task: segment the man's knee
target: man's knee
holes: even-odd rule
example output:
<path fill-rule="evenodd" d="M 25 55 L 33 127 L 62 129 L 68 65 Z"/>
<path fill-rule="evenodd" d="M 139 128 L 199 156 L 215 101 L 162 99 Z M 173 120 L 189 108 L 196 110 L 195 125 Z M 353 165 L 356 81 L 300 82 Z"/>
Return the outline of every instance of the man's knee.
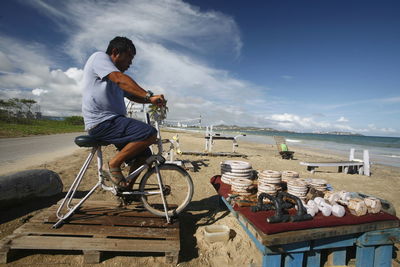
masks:
<path fill-rule="evenodd" d="M 157 134 L 150 136 L 146 141 L 150 143 L 151 144 L 156 143 L 157 138 Z"/>

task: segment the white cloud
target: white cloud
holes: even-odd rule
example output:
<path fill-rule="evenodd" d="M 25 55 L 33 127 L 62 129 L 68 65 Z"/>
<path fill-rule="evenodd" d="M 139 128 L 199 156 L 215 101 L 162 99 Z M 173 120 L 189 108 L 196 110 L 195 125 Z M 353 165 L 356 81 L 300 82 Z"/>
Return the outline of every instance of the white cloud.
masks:
<path fill-rule="evenodd" d="M 291 80 L 295 77 L 288 75 L 283 75 L 280 77 L 286 80 Z"/>
<path fill-rule="evenodd" d="M 302 130 L 323 129 L 328 129 L 331 125 L 330 123 L 321 121 L 316 121 L 311 117 L 302 117 L 298 115 L 286 113 L 282 113 L 284 114 L 274 114 L 270 116 L 267 116 L 266 119 L 281 129 Z"/>
<path fill-rule="evenodd" d="M 339 122 L 348 122 L 349 120 L 342 116 L 336 121 Z"/>
<path fill-rule="evenodd" d="M 166 95 L 169 100 L 170 117 L 174 118 L 207 113 L 205 120 L 212 124 L 214 120 L 222 119 L 230 123 L 241 123 L 248 121 L 241 116 L 246 108 L 242 98 L 244 92 L 256 99 L 262 98 L 258 87 L 248 82 L 234 78 L 226 71 L 211 67 L 201 58 L 223 52 L 238 56 L 242 45 L 238 28 L 233 18 L 214 11 L 202 12 L 198 9 L 181 1 L 123 1 L 111 4 L 107 1 L 71 1 L 59 3 L 44 1 L 29 2 L 36 8 L 53 19 L 67 35 L 66 53 L 82 64 L 92 51 L 105 49 L 110 39 L 117 35 L 127 36 L 133 40 L 138 51 L 133 68 L 127 73 L 133 76 L 143 87 Z M 0 80 L 8 88 L 41 88 L 49 93 L 40 96 L 44 110 L 62 114 L 66 104 L 59 103 L 67 100 L 70 104 L 68 111 L 80 112 L 80 93 L 78 83 L 83 71 L 74 67 L 67 70 L 52 69 L 50 60 L 43 55 L 47 55 L 40 45 L 29 46 L 25 43 L 20 47 L 27 47 L 25 61 L 34 62 L 42 62 L 39 69 L 27 68 L 13 74 L 0 76 Z M 189 105 L 190 111 L 181 108 L 190 104 L 187 99 L 206 103 L 208 110 L 204 111 L 205 105 Z M 19 65 L 23 62 L 14 60 L 14 67 Z M 259 105 L 266 103 L 258 99 Z M 9 49 L 6 54 L 14 54 Z M 40 59 L 32 55 L 42 55 Z M 9 43 L 14 41 L 9 38 Z M 85 12 L 90 9 L 91 13 Z"/>
<path fill-rule="evenodd" d="M 36 88 L 32 90 L 32 94 L 36 96 L 40 96 L 40 95 L 48 93 L 48 90 L 45 90 L 40 88 Z"/>
<path fill-rule="evenodd" d="M 1 98 L 10 98 L 14 97 L 23 98 L 30 98 L 36 100 L 45 114 L 50 115 L 71 115 L 80 114 L 81 93 L 78 84 L 82 71 L 75 68 L 71 68 L 65 71 L 58 69 L 51 69 L 52 62 L 51 57 L 47 58 L 48 53 L 44 46 L 40 44 L 34 44 L 17 40 L 4 36 L 0 36 L 0 52 L 5 55 L 9 63 L 9 70 L 13 70 L 13 72 L 4 72 L 0 74 L 1 94 Z"/>
<path fill-rule="evenodd" d="M 378 127 L 373 124 L 368 124 L 369 131 L 370 130 L 371 130 L 375 132 L 388 133 L 395 133 L 398 132 L 394 129 L 389 127 L 390 128 L 385 127 L 381 128 Z"/>

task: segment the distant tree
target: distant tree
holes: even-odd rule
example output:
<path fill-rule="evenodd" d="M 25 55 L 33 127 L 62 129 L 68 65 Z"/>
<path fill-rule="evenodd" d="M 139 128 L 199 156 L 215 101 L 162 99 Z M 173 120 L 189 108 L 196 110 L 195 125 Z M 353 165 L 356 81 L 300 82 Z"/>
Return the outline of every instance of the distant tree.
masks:
<path fill-rule="evenodd" d="M 83 125 L 84 123 L 83 117 L 81 116 L 71 116 L 66 118 L 65 117 L 65 121 L 69 124 L 76 125 Z"/>
<path fill-rule="evenodd" d="M 0 103 L 1 117 L 2 120 L 6 120 L 10 122 L 28 123 L 29 119 L 35 118 L 32 112 L 32 106 L 37 103 L 36 102 L 35 100 L 31 99 L 26 99 L 13 98 L 6 100 L 0 99 Z"/>
<path fill-rule="evenodd" d="M 35 100 L 31 99 L 21 99 L 19 100 L 22 105 L 23 105 L 28 109 L 25 113 L 26 118 L 34 118 L 34 116 L 31 110 L 32 106 L 37 103 Z"/>

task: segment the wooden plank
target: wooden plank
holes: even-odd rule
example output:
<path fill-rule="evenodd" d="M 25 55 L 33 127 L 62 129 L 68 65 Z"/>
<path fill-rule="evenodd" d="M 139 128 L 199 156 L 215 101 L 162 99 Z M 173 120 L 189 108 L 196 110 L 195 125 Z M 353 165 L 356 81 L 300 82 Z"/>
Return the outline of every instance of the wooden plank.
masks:
<path fill-rule="evenodd" d="M 65 224 L 61 227 L 56 229 L 52 228 L 52 224 L 41 224 L 29 222 L 23 225 L 14 231 L 14 233 L 26 233 L 38 235 L 74 235 L 101 236 L 105 237 L 109 236 L 118 237 L 131 237 L 154 238 L 163 238 L 174 239 L 179 233 L 179 228 L 154 228 L 132 227 L 128 227 L 92 225 L 81 225 Z"/>
<path fill-rule="evenodd" d="M 304 253 L 290 253 L 285 256 L 285 266 L 290 267 L 295 267 L 302 266 L 303 264 Z"/>
<path fill-rule="evenodd" d="M 192 163 L 189 161 L 185 161 L 187 160 L 183 161 L 183 165 L 185 170 L 194 171 L 194 167 Z"/>
<path fill-rule="evenodd" d="M 270 235 L 266 235 L 263 233 L 259 234 L 262 238 L 262 243 L 267 246 L 298 242 L 303 241 L 310 240 L 314 240 L 331 237 L 357 233 L 361 233 L 375 230 L 389 228 L 398 227 L 398 221 L 381 221 L 377 222 L 355 225 L 339 226 L 332 227 L 328 227 L 287 232 Z"/>
<path fill-rule="evenodd" d="M 104 215 L 100 215 L 74 214 L 67 220 L 68 224 L 75 224 L 98 225 L 121 226 L 130 226 L 151 227 L 172 228 L 176 227 L 172 224 L 168 224 L 165 219 L 161 217 L 155 218 L 151 218 L 135 217 L 137 218 L 130 217 L 112 216 Z M 54 215 L 48 217 L 47 223 L 54 223 L 58 221 L 58 218 Z"/>
<path fill-rule="evenodd" d="M 265 234 L 256 227 L 243 215 L 239 212 L 237 212 L 238 216 L 242 222 L 246 222 L 246 225 L 251 233 L 265 246 L 273 246 L 283 244 L 294 243 L 303 241 L 314 240 L 331 237 L 340 236 L 357 233 L 361 233 L 371 231 L 384 229 L 391 228 L 395 228 L 399 226 L 399 221 L 381 221 L 369 223 L 354 225 L 350 225 L 318 228 L 294 231 L 289 231 L 281 233 L 273 234 L 269 235 Z"/>
<path fill-rule="evenodd" d="M 130 218 L 136 218 L 151 219 L 156 220 L 165 221 L 164 217 L 157 216 L 148 212 L 144 212 L 135 210 L 125 209 L 117 210 L 109 209 L 105 210 L 97 209 L 84 208 L 75 212 L 73 216 L 78 215 L 86 214 L 92 216 L 116 216 Z M 50 210 L 46 210 L 36 215 L 29 220 L 32 222 L 55 222 L 56 215 L 56 211 Z"/>
<path fill-rule="evenodd" d="M 363 166 L 364 164 L 363 162 L 353 161 L 339 161 L 337 162 L 301 162 L 299 163 L 300 165 L 318 167 L 326 167 L 349 166 Z"/>
<path fill-rule="evenodd" d="M 393 266 L 391 265 L 392 261 L 393 245 L 391 244 L 389 245 L 384 245 L 376 247 L 375 252 L 374 262 L 374 266 L 387 267 Z"/>
<path fill-rule="evenodd" d="M 372 247 L 369 247 L 357 246 L 356 251 L 356 267 L 373 267 L 374 265 L 375 248 L 371 246 Z"/>
<path fill-rule="evenodd" d="M 357 239 L 358 243 L 359 243 L 366 246 L 379 245 L 383 245 L 396 243 L 400 241 L 400 229 L 398 228 L 395 228 L 391 229 L 387 229 L 365 233 L 362 235 Z"/>
<path fill-rule="evenodd" d="M 132 240 L 126 239 L 104 238 L 67 237 L 53 236 L 22 236 L 12 240 L 10 247 L 12 249 L 35 249 L 77 250 L 111 251 L 130 252 L 134 251 L 139 252 L 156 252 L 179 251 L 179 243 L 175 241 L 163 240 L 140 240 L 140 242 L 134 239 Z"/>
<path fill-rule="evenodd" d="M 340 248 L 330 249 L 328 254 L 327 263 L 328 266 L 345 266 L 346 264 L 346 248 L 344 247 L 342 248 Z"/>
<path fill-rule="evenodd" d="M 58 229 L 53 229 L 51 222 L 58 221 L 55 215 L 57 204 L 35 216 L 27 223 L 15 230 L 14 234 L 0 240 L 0 262 L 6 262 L 10 252 L 19 249 L 37 249 L 44 250 L 48 249 L 61 250 L 79 250 L 83 251 L 85 263 L 100 263 L 102 251 L 134 252 L 161 252 L 166 253 L 166 261 L 177 264 L 180 249 L 179 224 L 178 219 L 172 224 L 167 224 L 164 218 L 151 214 L 129 209 L 119 209 L 110 207 L 108 202 L 87 201 L 80 211 L 73 215 L 70 222 L 67 222 Z"/>
<path fill-rule="evenodd" d="M 6 248 L 1 248 L 0 251 L 0 264 L 6 264 L 8 261 L 10 250 L 7 246 Z"/>
<path fill-rule="evenodd" d="M 306 259 L 307 263 L 306 266 L 320 266 L 321 264 L 321 251 L 319 250 L 314 250 L 306 253 Z"/>
<path fill-rule="evenodd" d="M 268 255 L 263 255 L 263 259 L 262 266 L 265 267 L 281 267 L 281 261 L 282 255 L 280 254 L 266 254 Z"/>

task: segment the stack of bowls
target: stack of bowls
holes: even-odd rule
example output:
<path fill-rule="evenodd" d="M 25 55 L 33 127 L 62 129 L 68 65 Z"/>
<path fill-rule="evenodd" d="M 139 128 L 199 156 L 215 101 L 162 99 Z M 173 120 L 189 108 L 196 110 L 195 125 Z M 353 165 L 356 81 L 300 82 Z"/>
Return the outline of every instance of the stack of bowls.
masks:
<path fill-rule="evenodd" d="M 258 185 L 262 187 L 264 185 L 269 185 L 275 187 L 276 191 L 282 190 L 281 189 L 280 183 L 281 185 L 281 173 L 277 171 L 267 170 L 263 170 L 265 171 L 258 172 Z"/>
<path fill-rule="evenodd" d="M 231 183 L 237 179 L 243 180 L 241 179 L 246 179 L 250 181 L 252 184 L 253 172 L 252 166 L 249 162 L 232 160 L 229 160 L 221 162 L 221 178 L 222 182 L 232 185 L 233 184 Z M 243 181 L 239 182 L 243 184 Z"/>
<path fill-rule="evenodd" d="M 309 182 L 310 187 L 311 187 L 319 191 L 324 192 L 327 190 L 327 181 L 323 179 L 311 179 Z"/>
<path fill-rule="evenodd" d="M 283 182 L 287 182 L 292 179 L 294 178 L 298 178 L 299 177 L 299 173 L 294 171 L 283 171 L 281 175 L 282 179 Z"/>
<path fill-rule="evenodd" d="M 238 179 L 231 180 L 231 188 L 232 194 L 234 194 L 242 196 L 248 196 L 253 195 L 254 190 L 253 181 L 249 179 L 237 178 Z"/>
<path fill-rule="evenodd" d="M 308 191 L 308 187 L 306 182 L 302 180 L 298 179 L 290 179 L 292 180 L 288 180 L 287 185 L 288 193 L 298 197 L 302 200 L 304 200 L 306 199 L 306 195 Z"/>

